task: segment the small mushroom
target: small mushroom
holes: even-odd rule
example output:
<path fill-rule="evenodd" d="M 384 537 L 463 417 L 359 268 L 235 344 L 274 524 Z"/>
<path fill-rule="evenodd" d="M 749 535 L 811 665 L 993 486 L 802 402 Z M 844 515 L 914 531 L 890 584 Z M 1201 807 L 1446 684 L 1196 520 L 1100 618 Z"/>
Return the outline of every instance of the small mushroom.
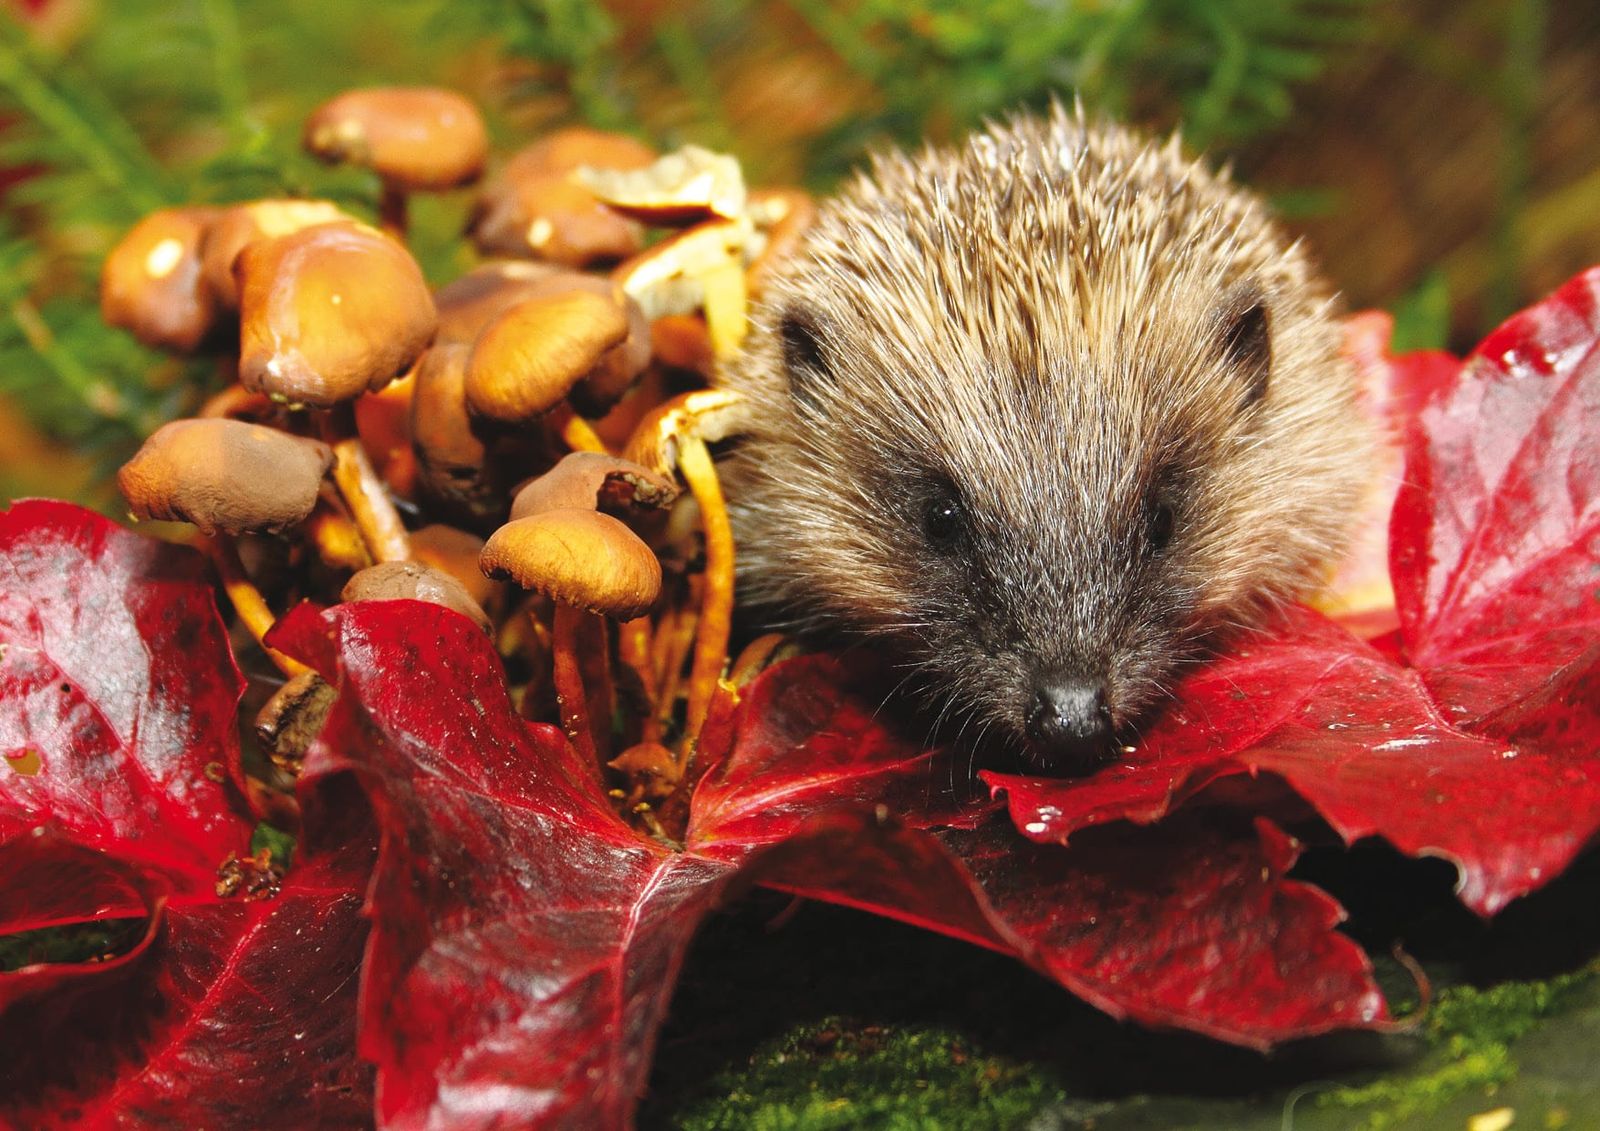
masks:
<path fill-rule="evenodd" d="M 321 483 L 333 460 L 327 444 L 228 418 L 174 420 L 157 430 L 118 474 L 118 484 L 137 517 L 189 521 L 206 533 L 277 532 L 302 523 L 316 504 Z"/>
<path fill-rule="evenodd" d="M 376 564 L 353 575 L 343 588 L 341 599 L 347 602 L 410 599 L 441 605 L 468 617 L 486 633 L 492 632 L 491 622 L 481 606 L 458 580 L 448 573 L 418 561 L 396 561 Z"/>
<path fill-rule="evenodd" d="M 705 539 L 705 581 L 691 670 L 685 731 L 687 749 L 698 739 L 725 663 L 732 618 L 734 583 L 734 544 L 726 504 L 707 445 L 738 432 L 748 420 L 748 408 L 742 397 L 732 391 L 714 389 L 689 392 L 661 405 L 641 421 L 627 447 L 626 457 L 663 477 L 681 471 L 700 510 Z"/>
<path fill-rule="evenodd" d="M 594 510 L 562 509 L 515 520 L 497 529 L 484 545 L 479 564 L 490 578 L 512 580 L 523 588 L 543 593 L 561 606 L 626 620 L 643 615 L 660 595 L 661 568 L 652 550 L 619 520 Z"/>
<path fill-rule="evenodd" d="M 348 401 L 367 390 L 377 390 L 408 370 L 431 340 L 437 326 L 436 308 L 416 262 L 401 245 L 366 225 L 344 222 L 318 225 L 249 244 L 238 257 L 241 292 L 240 380 L 245 386 L 290 403 L 326 407 Z"/>
<path fill-rule="evenodd" d="M 418 367 L 412 405 L 411 434 L 418 467 L 419 482 L 431 497 L 478 519 L 497 512 L 503 494 L 492 472 L 489 447 L 474 428 L 465 397 L 466 364 L 471 347 L 459 342 L 437 343 L 425 354 Z"/>
<path fill-rule="evenodd" d="M 484 254 L 530 256 L 573 267 L 615 262 L 638 252 L 644 237 L 639 225 L 602 205 L 572 174 L 582 166 L 625 170 L 650 165 L 656 153 L 630 138 L 586 129 L 562 130 L 521 150 L 483 185 L 469 225 L 473 241 Z"/>
<path fill-rule="evenodd" d="M 245 247 L 258 240 L 282 236 L 315 225 L 354 219 L 330 202 L 316 200 L 266 199 L 223 208 L 209 227 L 201 246 L 202 272 L 206 283 L 223 307 L 233 310 L 239 306 L 239 293 L 234 271 L 237 258 Z"/>
<path fill-rule="evenodd" d="M 448 190 L 474 181 L 482 174 L 488 150 L 487 134 L 479 111 L 469 100 L 454 91 L 429 87 L 385 87 L 348 91 L 320 105 L 306 120 L 303 140 L 306 150 L 326 162 L 348 164 L 371 169 L 383 183 L 380 213 L 384 230 L 403 235 L 406 227 L 406 193 Z"/>
<path fill-rule="evenodd" d="M 587 613 L 627 620 L 642 616 L 658 598 L 661 586 L 661 566 L 647 545 L 617 519 L 592 509 L 559 509 L 514 520 L 497 530 L 484 546 L 479 565 L 489 577 L 511 579 L 521 586 L 546 595 L 555 603 L 552 648 L 553 678 L 564 729 L 590 765 L 600 765 L 610 719 L 591 719 L 579 656 Z"/>
<path fill-rule="evenodd" d="M 586 291 L 574 291 L 549 297 L 524 300 L 505 311 L 485 328 L 474 344 L 466 367 L 465 396 L 473 412 L 501 423 L 522 423 L 543 415 L 560 404 L 574 384 L 594 369 L 607 352 L 627 339 L 628 323 L 624 308 L 609 298 Z"/>
<path fill-rule="evenodd" d="M 137 517 L 189 521 L 198 527 L 240 620 L 260 643 L 275 622 L 271 610 L 246 574 L 229 535 L 252 531 L 275 532 L 303 522 L 316 505 L 320 484 L 334 457 L 326 444 L 228 418 L 177 420 L 157 430 L 118 474 L 119 486 Z M 290 678 L 306 670 L 303 665 L 263 645 L 264 650 Z"/>
<path fill-rule="evenodd" d="M 646 168 L 630 169 L 583 167 L 576 172 L 576 178 L 606 205 L 623 214 L 655 226 L 678 226 L 718 217 L 732 220 L 744 214 L 746 193 L 741 169 L 737 159 L 691 145 L 662 156 Z"/>
<path fill-rule="evenodd" d="M 612 274 L 628 295 L 638 302 L 647 319 L 704 310 L 714 355 L 720 359 L 731 356 L 746 333 L 744 253 L 753 229 L 748 220 L 708 220 L 673 236 L 619 266 Z"/>
<path fill-rule="evenodd" d="M 177 208 L 155 211 L 135 225 L 112 250 L 103 265 L 100 283 L 100 303 L 103 320 L 109 325 L 128 329 L 142 342 L 152 347 L 187 352 L 197 348 L 213 326 L 216 298 L 202 276 L 200 250 L 207 228 L 217 213 L 209 208 Z"/>

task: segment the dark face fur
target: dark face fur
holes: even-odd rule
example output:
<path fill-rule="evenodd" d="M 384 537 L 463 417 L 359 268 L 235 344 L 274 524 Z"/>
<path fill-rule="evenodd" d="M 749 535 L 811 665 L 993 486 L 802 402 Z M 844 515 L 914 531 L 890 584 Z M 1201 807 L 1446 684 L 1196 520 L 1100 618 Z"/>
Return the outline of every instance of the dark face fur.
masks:
<path fill-rule="evenodd" d="M 775 284 L 767 317 L 727 382 L 751 395 L 762 423 L 728 466 L 747 597 L 800 627 L 843 629 L 887 642 L 946 716 L 981 741 L 1008 745 L 1044 772 L 1081 772 L 1114 751 L 1208 634 L 1304 587 L 1329 552 L 1356 493 L 1360 439 L 1351 435 L 1349 379 L 1335 359 L 1336 332 L 1294 255 L 1242 194 L 1212 180 L 1184 181 L 1158 160 L 1143 170 L 1179 210 L 1211 206 L 1209 223 L 1186 228 L 1148 202 L 1123 215 L 1117 241 L 1100 241 L 1094 211 L 1123 206 L 1143 149 L 1126 135 L 1082 135 L 1064 120 L 985 135 L 958 160 L 888 163 L 825 216 L 798 268 Z M 1104 162 L 1117 199 L 1092 197 L 1093 185 L 1064 188 L 1050 154 L 1074 144 L 1078 163 Z"/>

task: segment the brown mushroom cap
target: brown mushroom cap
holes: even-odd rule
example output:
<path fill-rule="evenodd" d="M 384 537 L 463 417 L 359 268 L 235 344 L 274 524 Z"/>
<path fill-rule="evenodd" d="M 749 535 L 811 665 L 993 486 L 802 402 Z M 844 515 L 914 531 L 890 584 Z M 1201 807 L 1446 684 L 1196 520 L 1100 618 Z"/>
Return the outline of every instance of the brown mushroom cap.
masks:
<path fill-rule="evenodd" d="M 462 506 L 473 515 L 486 515 L 497 510 L 501 497 L 488 473 L 489 450 L 473 427 L 465 397 L 465 375 L 470 346 L 459 342 L 436 343 L 423 357 L 416 371 L 416 382 L 411 407 L 411 434 L 421 480 L 432 496 Z"/>
<path fill-rule="evenodd" d="M 554 408 L 580 378 L 590 372 L 607 352 L 625 340 L 629 325 L 623 308 L 612 299 L 586 291 L 573 291 L 548 297 L 524 300 L 509 308 L 485 328 L 474 344 L 467 363 L 465 393 L 472 412 L 506 424 L 528 421 Z"/>
<path fill-rule="evenodd" d="M 355 573 L 344 586 L 340 599 L 347 602 L 410 599 L 424 601 L 452 609 L 470 618 L 485 632 L 491 631 L 491 622 L 480 605 L 457 579 L 448 573 L 418 561 L 391 561 L 377 564 Z"/>
<path fill-rule="evenodd" d="M 532 257 L 575 268 L 618 261 L 636 253 L 643 244 L 642 227 L 600 203 L 588 190 L 564 174 L 525 173 L 515 179 L 505 178 L 494 191 L 484 190 L 471 220 L 470 233 L 475 246 L 484 254 Z"/>
<path fill-rule="evenodd" d="M 208 228 L 201 249 L 203 277 L 220 302 L 227 309 L 236 309 L 239 302 L 238 284 L 234 274 L 235 263 L 240 252 L 249 244 L 261 239 L 285 235 L 314 225 L 353 219 L 329 201 L 283 199 L 266 199 L 224 208 Z"/>
<path fill-rule="evenodd" d="M 597 452 L 571 452 L 562 458 L 553 469 L 523 485 L 512 501 L 510 516 L 513 520 L 553 510 L 591 508 L 619 509 L 626 507 L 659 508 L 669 505 L 679 493 L 676 484 L 631 461 Z"/>
<path fill-rule="evenodd" d="M 348 91 L 320 105 L 306 120 L 303 140 L 305 149 L 325 161 L 367 167 L 392 186 L 407 190 L 445 190 L 476 180 L 482 173 L 489 145 L 482 117 L 472 102 L 454 91 L 428 87 L 387 87 Z"/>
<path fill-rule="evenodd" d="M 543 593 L 559 603 L 624 620 L 643 615 L 657 599 L 661 585 L 661 568 L 653 552 L 621 522 L 607 514 L 585 509 L 554 510 L 513 521 L 495 531 L 484 547 L 479 564 L 489 577 L 511 579 L 522 587 Z"/>
<path fill-rule="evenodd" d="M 250 531 L 275 532 L 302 522 L 315 506 L 322 480 L 332 461 L 332 452 L 325 444 L 258 425 L 221 418 L 174 420 L 156 431 L 118 474 L 118 485 L 137 517 L 189 521 L 208 534 L 221 530 L 235 534 Z"/>
<path fill-rule="evenodd" d="M 327 407 L 380 388 L 410 367 L 432 339 L 438 321 L 433 301 L 417 264 L 400 244 L 366 225 L 333 222 L 247 245 L 238 262 L 241 291 L 241 334 L 240 381 L 247 387 L 286 401 Z"/>
<path fill-rule="evenodd" d="M 511 157 L 503 172 L 518 174 L 530 173 L 567 174 L 585 166 L 606 169 L 639 169 L 651 165 L 657 158 L 656 150 L 626 135 L 577 126 L 557 130 L 529 144 Z"/>
<path fill-rule="evenodd" d="M 470 344 L 488 323 L 516 302 L 545 293 L 539 285 L 549 277 L 567 274 L 554 265 L 526 260 L 500 260 L 483 264 L 437 289 L 433 296 L 440 317 L 436 344 L 455 342 Z"/>
<path fill-rule="evenodd" d="M 742 172 L 735 158 L 690 145 L 661 157 L 646 168 L 622 169 L 586 166 L 576 171 L 576 179 L 612 209 L 652 225 L 680 226 L 713 217 L 736 218 L 744 212 L 746 193 Z"/>
<path fill-rule="evenodd" d="M 200 250 L 208 226 L 215 218 L 216 210 L 207 208 L 160 209 L 141 220 L 114 247 L 103 265 L 100 283 L 101 316 L 108 325 L 126 328 L 148 346 L 187 352 L 197 348 L 213 324 L 217 300 L 202 276 Z"/>

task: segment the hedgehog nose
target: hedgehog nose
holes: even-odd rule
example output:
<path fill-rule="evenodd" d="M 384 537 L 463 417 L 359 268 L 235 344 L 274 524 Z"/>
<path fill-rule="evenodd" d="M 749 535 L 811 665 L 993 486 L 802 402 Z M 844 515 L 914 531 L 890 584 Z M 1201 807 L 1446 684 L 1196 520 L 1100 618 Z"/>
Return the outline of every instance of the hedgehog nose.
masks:
<path fill-rule="evenodd" d="M 1048 678 L 1038 684 L 1027 721 L 1027 730 L 1035 760 L 1043 768 L 1088 767 L 1102 760 L 1109 751 L 1113 725 L 1103 686 L 1097 682 L 1080 678 Z"/>

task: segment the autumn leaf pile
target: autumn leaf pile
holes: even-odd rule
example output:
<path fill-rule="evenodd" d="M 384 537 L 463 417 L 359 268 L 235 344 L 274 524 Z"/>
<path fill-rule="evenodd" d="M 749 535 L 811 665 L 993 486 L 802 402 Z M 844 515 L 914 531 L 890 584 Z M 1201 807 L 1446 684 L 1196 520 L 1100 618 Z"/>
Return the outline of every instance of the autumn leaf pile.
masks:
<path fill-rule="evenodd" d="M 920 746 L 916 727 L 879 710 L 886 675 L 863 656 L 804 655 L 716 682 L 681 780 L 649 822 L 594 758 L 595 727 L 527 710 L 526 670 L 513 691 L 498 637 L 458 610 L 411 599 L 299 603 L 266 633 L 270 653 L 313 672 L 335 693 L 318 730 L 298 749 L 294 799 L 270 810 L 299 822 L 293 866 L 252 851 L 251 834 L 273 788 L 242 761 L 237 714 L 244 685 L 216 599 L 210 555 L 148 539 L 65 503 L 19 502 L 0 521 L 0 935 L 114 920 L 130 924 L 129 943 L 90 963 L 37 963 L 0 975 L 0 1116 L 15 1126 L 379 1126 L 626 1125 L 647 1077 L 655 1037 L 697 925 L 750 883 L 862 908 L 1010 954 L 1109 1014 L 1261 1048 L 1310 1034 L 1393 1023 L 1368 961 L 1329 894 L 1288 874 L 1309 837 L 1382 837 L 1405 854 L 1445 856 L 1460 872 L 1460 900 L 1486 917 L 1561 873 L 1600 826 L 1600 454 L 1600 269 L 1503 325 L 1468 358 L 1383 357 L 1379 338 L 1351 336 L 1395 446 L 1386 555 L 1393 608 L 1344 621 L 1304 608 L 1193 671 L 1125 759 L 1078 781 L 967 773 L 966 755 Z"/>

